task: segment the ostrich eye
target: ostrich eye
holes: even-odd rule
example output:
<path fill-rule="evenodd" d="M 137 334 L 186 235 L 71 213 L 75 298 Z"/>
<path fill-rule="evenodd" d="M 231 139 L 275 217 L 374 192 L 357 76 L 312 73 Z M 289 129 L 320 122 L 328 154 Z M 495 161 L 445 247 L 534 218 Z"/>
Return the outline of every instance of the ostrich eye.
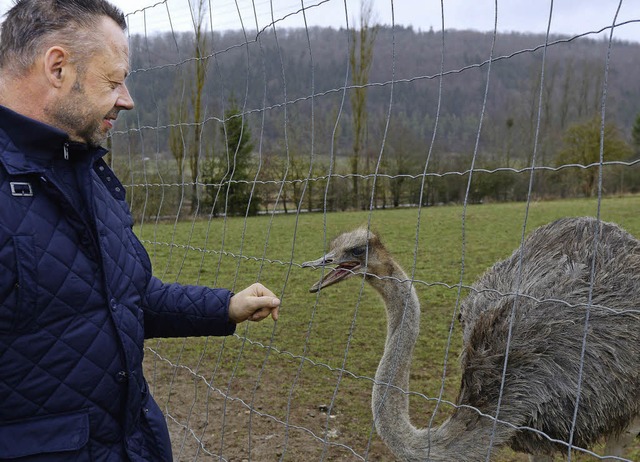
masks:
<path fill-rule="evenodd" d="M 366 248 L 365 246 L 361 246 L 359 247 L 355 247 L 350 250 L 351 254 L 355 257 L 362 257 L 366 252 Z"/>

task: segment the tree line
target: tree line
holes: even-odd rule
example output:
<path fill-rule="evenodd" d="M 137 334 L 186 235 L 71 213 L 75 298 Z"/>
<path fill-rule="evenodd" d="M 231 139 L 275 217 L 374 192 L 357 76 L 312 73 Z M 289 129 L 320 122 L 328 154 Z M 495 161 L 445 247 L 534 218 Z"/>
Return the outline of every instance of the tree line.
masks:
<path fill-rule="evenodd" d="M 325 28 L 263 31 L 251 37 L 243 31 L 215 33 L 197 27 L 195 32 L 131 37 L 132 74 L 128 83 L 136 102 L 136 111 L 122 117 L 110 141 L 114 166 L 128 182 L 131 207 L 140 217 L 185 214 L 253 214 L 268 210 L 336 210 L 459 202 L 467 198 L 473 202 L 525 200 L 529 197 L 589 196 L 602 184 L 606 194 L 633 193 L 640 189 L 640 176 L 636 162 L 640 153 L 640 80 L 640 44 L 607 41 L 556 37 L 544 48 L 544 36 L 528 34 L 499 34 L 490 62 L 491 34 L 467 31 L 438 32 L 386 27 L 366 22 L 371 18 L 364 14 L 358 28 L 350 31 Z M 602 153 L 605 166 L 599 168 Z"/>

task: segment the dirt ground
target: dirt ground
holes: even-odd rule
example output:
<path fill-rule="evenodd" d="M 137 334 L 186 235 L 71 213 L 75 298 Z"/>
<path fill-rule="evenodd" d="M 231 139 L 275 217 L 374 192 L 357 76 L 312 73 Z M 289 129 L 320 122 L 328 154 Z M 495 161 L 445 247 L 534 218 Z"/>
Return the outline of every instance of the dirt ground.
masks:
<path fill-rule="evenodd" d="M 349 418 L 339 412 L 328 414 L 328 407 L 323 403 L 303 405 L 294 401 L 287 407 L 283 395 L 289 392 L 285 389 L 273 390 L 274 396 L 272 400 L 262 398 L 262 390 L 255 391 L 253 382 L 245 387 L 235 382 L 230 390 L 211 389 L 189 372 L 179 371 L 173 376 L 156 370 L 155 378 L 164 376 L 166 380 L 157 381 L 152 393 L 167 417 L 176 461 L 217 461 L 222 460 L 231 462 L 254 461 L 354 461 L 358 460 L 381 461 L 393 460 L 392 455 L 375 435 L 371 441 L 356 441 L 343 431 L 343 422 Z M 255 403 L 251 402 L 253 394 Z"/>
<path fill-rule="evenodd" d="M 217 381 L 206 377 L 192 365 L 176 367 L 168 362 L 149 359 L 145 361 L 146 374 L 154 397 L 166 415 L 173 445 L 175 461 L 226 461 L 230 462 L 313 461 L 394 461 L 393 456 L 373 431 L 365 432 L 354 430 L 354 413 L 343 411 L 347 404 L 340 405 L 338 399 L 331 410 L 322 396 L 309 399 L 295 399 L 290 396 L 288 386 L 278 382 L 278 377 L 262 376 L 258 383 L 269 383 L 275 386 L 255 385 L 257 380 L 248 377 Z M 495 462 L 527 462 L 527 456 L 506 450 L 497 451 Z M 571 458 L 576 461 L 599 460 L 583 454 Z M 353 400 L 362 400 L 362 406 L 367 406 L 370 396 L 354 396 Z M 639 455 L 640 440 L 632 452 Z M 360 426 L 366 428 L 372 424 L 370 419 Z"/>

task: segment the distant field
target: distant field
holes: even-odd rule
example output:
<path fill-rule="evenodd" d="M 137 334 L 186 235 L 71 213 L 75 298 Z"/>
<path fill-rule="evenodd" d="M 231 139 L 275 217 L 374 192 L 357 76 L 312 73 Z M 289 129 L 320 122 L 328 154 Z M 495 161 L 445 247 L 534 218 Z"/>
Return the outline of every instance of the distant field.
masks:
<path fill-rule="evenodd" d="M 411 378 L 411 415 L 416 426 L 428 426 L 436 401 L 442 387 L 442 399 L 455 402 L 459 381 L 460 330 L 455 317 L 459 282 L 469 285 L 492 263 L 509 255 L 519 245 L 522 234 L 560 217 L 598 214 L 597 200 L 585 200 L 475 205 L 465 208 L 454 206 L 360 212 L 266 216 L 173 223 L 144 222 L 135 228 L 150 253 L 156 274 L 167 282 L 212 285 L 240 290 L 258 279 L 282 297 L 281 320 L 239 325 L 236 336 L 227 338 L 148 340 L 145 366 L 151 388 L 169 420 L 177 460 L 217 460 L 220 454 L 227 460 L 361 460 L 384 461 L 393 459 L 372 429 L 370 405 L 371 380 L 382 351 L 386 326 L 383 307 L 374 292 L 357 278 L 312 295 L 307 291 L 321 273 L 298 266 L 304 261 L 320 257 L 331 237 L 357 226 L 370 224 L 409 274 L 414 276 L 423 307 L 420 338 L 417 343 Z M 602 220 L 615 222 L 640 237 L 640 196 L 603 199 L 599 207 Z M 526 457 L 502 450 L 496 461 L 525 461 Z M 440 404 L 435 422 L 440 423 L 452 410 L 447 404 Z M 631 460 L 640 460 L 640 444 L 636 445 Z M 596 460 L 585 456 L 572 454 L 572 460 Z M 446 379 L 442 381 L 446 353 Z"/>

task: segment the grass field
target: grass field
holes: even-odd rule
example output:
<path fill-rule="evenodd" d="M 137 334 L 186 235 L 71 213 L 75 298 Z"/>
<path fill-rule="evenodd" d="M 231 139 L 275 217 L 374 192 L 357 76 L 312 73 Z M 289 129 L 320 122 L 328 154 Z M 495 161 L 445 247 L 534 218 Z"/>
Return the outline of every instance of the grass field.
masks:
<path fill-rule="evenodd" d="M 524 233 L 560 217 L 598 214 L 598 201 L 588 199 L 546 202 L 453 206 L 360 212 L 266 216 L 173 223 L 143 223 L 135 228 L 151 255 L 156 275 L 168 282 L 221 286 L 239 290 L 258 280 L 282 297 L 280 320 L 240 324 L 235 336 L 224 338 L 164 339 L 147 341 L 146 374 L 155 397 L 168 416 L 177 460 L 221 460 L 289 461 L 312 460 L 393 460 L 372 428 L 370 397 L 373 376 L 384 345 L 386 326 L 383 307 L 375 293 L 358 277 L 313 295 L 307 291 L 321 273 L 300 267 L 301 262 L 321 257 L 329 240 L 342 231 L 369 224 L 379 235 L 409 275 L 413 274 L 422 304 L 421 334 L 414 355 L 411 379 L 411 419 L 417 427 L 428 426 L 442 389 L 442 399 L 454 403 L 459 385 L 460 329 L 455 318 L 460 282 L 467 286 L 496 261 L 508 256 L 519 244 Z M 640 196 L 602 199 L 599 212 L 602 220 L 615 222 L 640 237 Z M 525 457 L 502 449 L 494 461 L 526 461 Z M 452 410 L 451 405 L 439 404 L 434 422 L 439 424 Z M 574 452 L 571 459 L 581 461 L 597 459 Z M 640 444 L 636 444 L 630 460 L 640 460 Z"/>

